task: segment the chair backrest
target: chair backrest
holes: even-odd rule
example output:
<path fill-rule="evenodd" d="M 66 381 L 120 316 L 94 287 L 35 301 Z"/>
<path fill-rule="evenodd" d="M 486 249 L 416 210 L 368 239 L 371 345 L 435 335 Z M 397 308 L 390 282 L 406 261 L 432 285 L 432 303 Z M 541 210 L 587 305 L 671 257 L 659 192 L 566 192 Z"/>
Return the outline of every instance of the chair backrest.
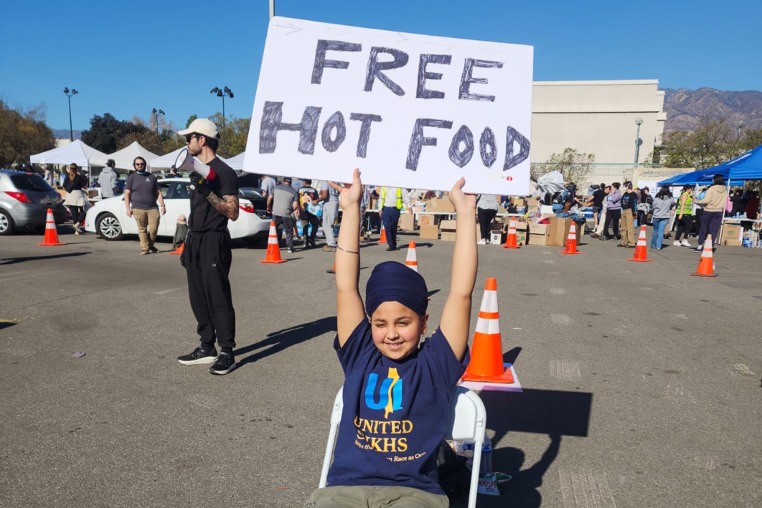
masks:
<path fill-rule="evenodd" d="M 474 443 L 474 453 L 469 494 L 468 508 L 474 508 L 476 503 L 482 447 L 486 428 L 486 410 L 481 400 L 476 393 L 464 387 L 457 386 L 455 390 L 450 409 L 450 416 L 452 424 L 445 439 L 450 439 Z M 335 398 L 331 414 L 329 435 L 318 488 L 326 487 L 327 477 L 332 457 L 343 407 L 343 388 L 340 388 Z"/>

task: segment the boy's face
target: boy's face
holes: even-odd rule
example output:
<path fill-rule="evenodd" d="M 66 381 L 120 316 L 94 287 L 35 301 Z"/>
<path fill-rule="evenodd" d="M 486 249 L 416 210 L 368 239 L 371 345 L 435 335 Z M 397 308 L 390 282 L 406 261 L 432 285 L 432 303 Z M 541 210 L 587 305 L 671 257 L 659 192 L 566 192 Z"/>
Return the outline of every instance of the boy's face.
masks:
<path fill-rule="evenodd" d="M 385 356 L 393 360 L 402 360 L 417 350 L 421 335 L 425 333 L 427 316 L 420 316 L 408 307 L 396 301 L 388 301 L 379 305 L 371 317 L 372 335 L 375 346 Z"/>

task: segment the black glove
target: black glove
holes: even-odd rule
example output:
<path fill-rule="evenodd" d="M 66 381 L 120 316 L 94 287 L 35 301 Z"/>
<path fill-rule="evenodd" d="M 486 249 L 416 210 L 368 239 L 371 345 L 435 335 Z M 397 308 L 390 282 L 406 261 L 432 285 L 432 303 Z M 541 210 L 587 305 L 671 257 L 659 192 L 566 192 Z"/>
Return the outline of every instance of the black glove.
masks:
<path fill-rule="evenodd" d="M 199 174 L 193 171 L 190 175 L 190 180 L 193 189 L 194 189 L 205 198 L 207 198 L 211 195 L 212 191 L 210 187 L 206 184 L 204 178 Z"/>

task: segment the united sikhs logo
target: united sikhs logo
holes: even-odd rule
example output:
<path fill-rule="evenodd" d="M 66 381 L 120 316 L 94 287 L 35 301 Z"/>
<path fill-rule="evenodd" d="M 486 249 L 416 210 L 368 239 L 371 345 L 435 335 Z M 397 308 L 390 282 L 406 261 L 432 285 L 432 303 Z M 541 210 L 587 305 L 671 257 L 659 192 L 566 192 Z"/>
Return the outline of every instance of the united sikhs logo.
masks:
<path fill-rule="evenodd" d="M 374 410 L 379 410 L 384 409 L 384 418 L 388 418 L 389 414 L 402 408 L 403 386 L 402 380 L 400 379 L 396 368 L 390 368 L 387 378 L 383 381 L 378 389 L 378 395 L 376 396 L 376 389 L 379 377 L 377 373 L 370 373 L 365 393 L 365 402 L 367 407 Z"/>

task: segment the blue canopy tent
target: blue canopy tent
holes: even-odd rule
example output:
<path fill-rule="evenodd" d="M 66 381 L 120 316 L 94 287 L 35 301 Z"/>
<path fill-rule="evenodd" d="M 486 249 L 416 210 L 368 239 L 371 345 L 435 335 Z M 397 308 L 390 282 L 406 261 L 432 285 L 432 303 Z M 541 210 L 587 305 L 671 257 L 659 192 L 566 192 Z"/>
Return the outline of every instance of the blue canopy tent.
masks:
<path fill-rule="evenodd" d="M 710 184 L 715 174 L 721 174 L 731 186 L 736 186 L 743 185 L 745 181 L 752 180 L 762 180 L 762 145 L 761 145 L 735 158 L 713 167 L 699 170 L 671 177 L 657 183 L 660 186 L 666 185 L 671 186 L 698 184 Z"/>

